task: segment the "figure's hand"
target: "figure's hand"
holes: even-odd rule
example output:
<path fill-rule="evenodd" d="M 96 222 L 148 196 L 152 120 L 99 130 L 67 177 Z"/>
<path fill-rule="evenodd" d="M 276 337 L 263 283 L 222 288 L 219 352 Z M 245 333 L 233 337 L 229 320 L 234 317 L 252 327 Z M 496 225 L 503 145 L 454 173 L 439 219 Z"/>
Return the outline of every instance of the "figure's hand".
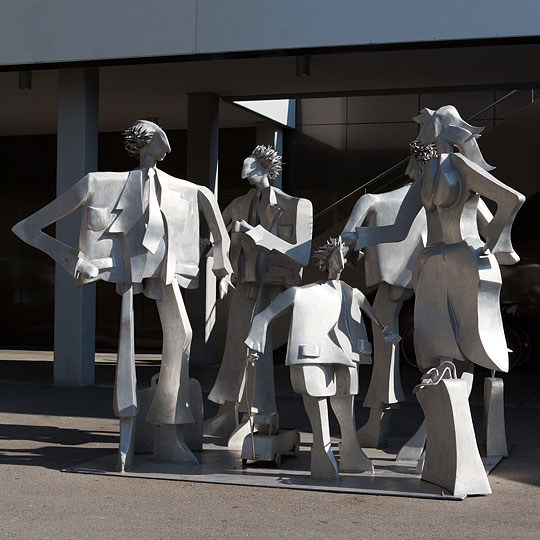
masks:
<path fill-rule="evenodd" d="M 519 262 L 520 258 L 516 252 L 512 251 L 513 252 L 499 252 L 495 253 L 496 261 L 501 265 L 511 265 L 515 264 Z"/>
<path fill-rule="evenodd" d="M 253 332 L 253 335 L 250 331 L 250 333 L 244 342 L 248 349 L 248 358 L 253 354 L 257 354 L 258 355 L 264 351 L 264 340 L 258 332 Z M 262 336 L 264 339 L 264 333 Z M 266 332 L 266 329 L 263 331 Z"/>
<path fill-rule="evenodd" d="M 348 246 L 353 246 L 356 242 L 356 233 L 354 232 L 345 232 L 345 231 L 341 233 L 341 237 L 343 241 L 344 244 Z"/>
<path fill-rule="evenodd" d="M 93 278 L 97 277 L 99 273 L 99 269 L 93 264 L 89 261 L 84 259 L 80 259 L 76 269 L 79 274 L 86 278 Z"/>
<path fill-rule="evenodd" d="M 244 220 L 238 220 L 233 223 L 233 229 L 232 227 L 233 232 L 241 233 L 242 232 L 247 232 L 254 228 L 252 226 Z"/>
<path fill-rule="evenodd" d="M 260 357 L 260 353 L 257 351 L 250 349 L 248 349 L 248 362 L 253 365 L 258 361 Z"/>
<path fill-rule="evenodd" d="M 356 251 L 360 251 L 364 248 L 369 245 L 370 236 L 370 232 L 368 232 L 369 227 L 357 227 L 355 233 L 354 232 L 355 238 L 354 248 Z"/>
<path fill-rule="evenodd" d="M 209 241 L 211 240 L 207 238 L 199 238 L 199 243 L 200 257 L 206 257 L 211 255 L 211 253 L 213 246 L 213 242 Z"/>
<path fill-rule="evenodd" d="M 212 269 L 212 270 L 214 274 L 218 279 L 222 279 L 228 277 L 230 273 L 230 270 L 229 270 L 223 266 L 216 266 L 216 264 L 215 263 Z"/>
<path fill-rule="evenodd" d="M 390 327 L 387 326 L 383 328 L 382 333 L 384 337 L 384 341 L 387 343 L 397 344 L 401 341 L 401 337 L 390 328 Z"/>
<path fill-rule="evenodd" d="M 224 298 L 228 292 L 230 290 L 234 289 L 234 287 L 231 282 L 229 274 L 219 281 L 219 295 L 220 299 Z"/>
<path fill-rule="evenodd" d="M 351 232 L 342 232 L 341 236 L 345 245 L 349 246 L 350 250 L 348 251 L 356 251 L 358 254 L 358 261 L 365 255 L 362 249 L 368 245 L 367 238 L 364 238 L 363 229 L 362 227 L 357 227 L 355 231 Z"/>

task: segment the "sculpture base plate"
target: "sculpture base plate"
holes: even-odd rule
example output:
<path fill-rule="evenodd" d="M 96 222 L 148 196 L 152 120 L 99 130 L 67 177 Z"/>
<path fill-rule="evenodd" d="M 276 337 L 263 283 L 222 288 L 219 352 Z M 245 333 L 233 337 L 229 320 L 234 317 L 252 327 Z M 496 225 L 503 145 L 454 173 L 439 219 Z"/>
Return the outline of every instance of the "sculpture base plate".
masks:
<path fill-rule="evenodd" d="M 267 462 L 249 462 L 243 466 L 240 449 L 232 449 L 220 445 L 221 439 L 205 437 L 203 452 L 195 452 L 200 464 L 196 465 L 157 461 L 149 454 L 140 454 L 135 456 L 135 466 L 127 472 L 121 474 L 115 470 L 116 454 L 111 455 L 64 470 L 65 472 L 186 481 L 320 491 L 367 494 L 450 500 L 460 500 L 464 498 L 453 496 L 445 489 L 421 480 L 420 474 L 415 473 L 415 463 L 395 461 L 396 453 L 404 441 L 390 439 L 391 446 L 385 450 L 366 448 L 365 452 L 374 464 L 375 473 L 340 473 L 340 482 L 311 479 L 310 471 L 311 434 L 301 433 L 300 443 L 297 458 L 284 456 L 280 467 Z M 501 461 L 501 457 L 483 458 L 484 465 L 488 473 Z M 338 440 L 332 439 L 332 448 L 337 458 L 339 457 Z"/>

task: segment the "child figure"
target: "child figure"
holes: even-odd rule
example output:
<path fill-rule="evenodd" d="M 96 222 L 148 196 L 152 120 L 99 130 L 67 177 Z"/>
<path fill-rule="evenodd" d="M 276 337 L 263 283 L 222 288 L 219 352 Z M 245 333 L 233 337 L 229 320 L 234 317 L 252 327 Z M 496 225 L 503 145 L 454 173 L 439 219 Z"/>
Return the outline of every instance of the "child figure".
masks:
<path fill-rule="evenodd" d="M 347 249 L 340 237 L 329 241 L 315 252 L 319 269 L 328 271 L 328 279 L 299 287 L 293 287 L 279 294 L 269 306 L 254 318 L 250 332 L 245 342 L 251 351 L 254 359 L 264 350 L 268 326 L 272 320 L 288 308 L 292 309 L 286 365 L 290 366 L 291 381 L 294 391 L 302 395 L 306 411 L 310 419 L 313 433 L 313 444 L 311 456 L 311 476 L 318 479 L 339 480 L 339 472 L 355 472 L 374 471 L 371 462 L 363 452 L 357 439 L 354 417 L 354 397 L 358 392 L 358 363 L 370 363 L 371 348 L 362 317 L 361 310 L 380 328 L 387 342 L 397 343 L 400 339 L 390 328 L 382 325 L 364 295 L 358 290 L 341 281 L 340 276 L 346 261 L 345 256 Z M 339 422 L 342 437 L 339 469 L 331 448 L 327 397 Z"/>

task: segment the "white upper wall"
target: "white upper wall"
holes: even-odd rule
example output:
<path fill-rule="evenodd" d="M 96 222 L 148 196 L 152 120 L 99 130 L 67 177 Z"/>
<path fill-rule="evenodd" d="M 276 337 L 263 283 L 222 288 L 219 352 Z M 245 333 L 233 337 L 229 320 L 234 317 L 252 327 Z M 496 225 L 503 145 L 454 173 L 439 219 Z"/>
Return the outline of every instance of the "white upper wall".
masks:
<path fill-rule="evenodd" d="M 531 36 L 540 35 L 540 0 L 515 0 L 511 3 L 491 0 L 455 0 L 451 3 L 433 0 L 112 0 L 0 0 L 0 65 L 79 61 L 295 48 L 399 43 L 424 41 Z"/>

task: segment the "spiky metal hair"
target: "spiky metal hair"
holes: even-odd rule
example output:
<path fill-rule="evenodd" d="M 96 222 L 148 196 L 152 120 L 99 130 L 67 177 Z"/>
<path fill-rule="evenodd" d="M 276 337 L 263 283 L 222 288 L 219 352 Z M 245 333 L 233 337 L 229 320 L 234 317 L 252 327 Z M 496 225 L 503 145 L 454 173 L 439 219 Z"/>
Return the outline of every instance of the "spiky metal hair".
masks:
<path fill-rule="evenodd" d="M 268 178 L 273 181 L 278 175 L 282 169 L 282 158 L 271 146 L 257 145 L 253 151 L 252 154 L 259 162 L 264 169 L 268 172 Z"/>
<path fill-rule="evenodd" d="M 122 133 L 124 140 L 124 146 L 127 152 L 130 157 L 137 157 L 139 154 L 142 148 L 151 142 L 157 129 L 161 128 L 152 122 L 144 120 L 137 120 L 134 124 Z"/>
<path fill-rule="evenodd" d="M 341 236 L 336 237 L 338 238 L 329 238 L 325 245 L 321 246 L 314 252 L 312 257 L 316 260 L 315 264 L 319 270 L 324 271 L 328 271 L 328 264 L 331 257 L 335 251 L 339 249 L 342 253 L 345 258 L 348 251 L 348 247 L 344 243 Z"/>

